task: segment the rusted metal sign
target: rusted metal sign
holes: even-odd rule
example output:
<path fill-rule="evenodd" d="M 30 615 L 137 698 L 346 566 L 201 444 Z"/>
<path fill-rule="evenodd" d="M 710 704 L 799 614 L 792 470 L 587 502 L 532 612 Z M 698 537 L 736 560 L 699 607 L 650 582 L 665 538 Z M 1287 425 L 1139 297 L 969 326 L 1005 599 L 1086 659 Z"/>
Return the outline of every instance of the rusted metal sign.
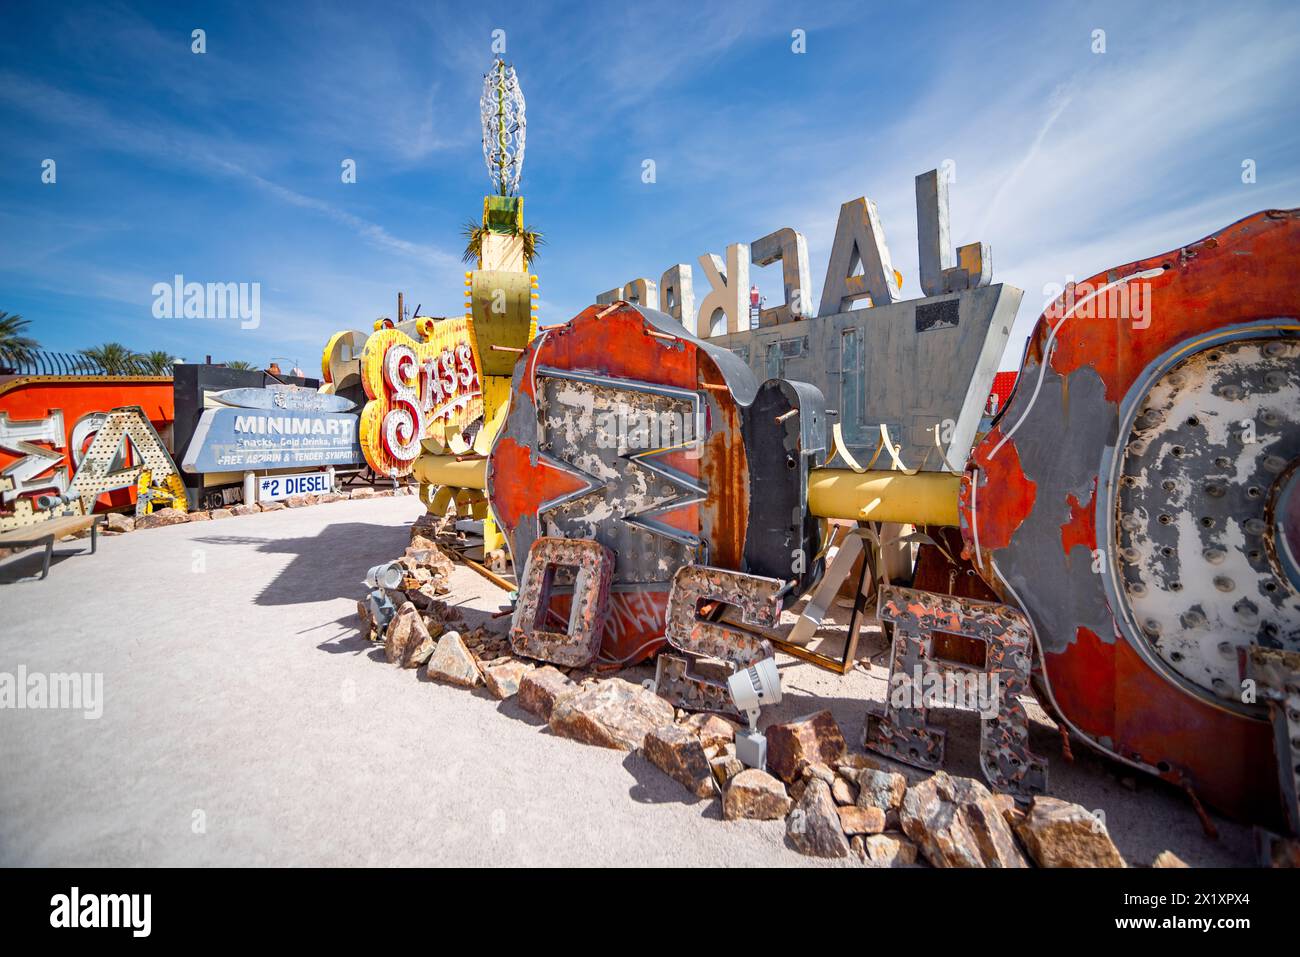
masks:
<path fill-rule="evenodd" d="M 819 577 L 820 528 L 806 513 L 806 476 L 815 459 L 825 451 L 824 403 L 817 389 L 776 380 L 759 387 L 744 364 L 730 352 L 689 335 L 667 315 L 624 303 L 591 307 L 564 326 L 547 331 L 532 342 L 516 364 L 509 415 L 489 457 L 487 485 L 493 511 L 511 543 L 512 555 L 525 555 L 540 536 L 591 539 L 615 554 L 608 624 L 600 658 L 608 665 L 648 658 L 663 643 L 668 595 L 677 569 L 694 563 L 793 582 L 785 595 L 802 590 Z"/>
<path fill-rule="evenodd" d="M 1027 693 L 1032 654 L 1032 629 L 1022 613 L 1008 605 L 964 599 L 897 587 L 883 587 L 879 599 L 879 618 L 893 626 L 893 645 L 886 712 L 868 717 L 863 745 L 902 762 L 934 770 L 943 763 L 945 732 L 926 723 L 929 706 L 975 707 L 981 714 L 980 764 L 985 777 L 996 789 L 1026 795 L 1044 792 L 1047 784 L 1047 764 L 1028 747 L 1028 718 L 1019 696 Z M 950 661 L 933 654 L 936 636 L 958 636 L 983 644 L 985 653 L 983 668 Z"/>
<path fill-rule="evenodd" d="M 993 427 L 974 450 L 960 491 L 965 552 L 1000 595 L 1026 609 L 1042 652 L 1042 697 L 1073 734 L 1109 755 L 1169 780 L 1225 811 L 1260 823 L 1281 818 L 1271 734 L 1264 704 L 1244 698 L 1238 656 L 1252 646 L 1292 651 L 1300 649 L 1300 586 L 1278 547 L 1295 529 L 1286 504 L 1300 448 L 1300 283 L 1294 265 L 1300 257 L 1300 211 L 1269 211 L 1249 217 L 1193 245 L 1107 271 L 1069 288 L 1037 322 L 1016 387 Z"/>

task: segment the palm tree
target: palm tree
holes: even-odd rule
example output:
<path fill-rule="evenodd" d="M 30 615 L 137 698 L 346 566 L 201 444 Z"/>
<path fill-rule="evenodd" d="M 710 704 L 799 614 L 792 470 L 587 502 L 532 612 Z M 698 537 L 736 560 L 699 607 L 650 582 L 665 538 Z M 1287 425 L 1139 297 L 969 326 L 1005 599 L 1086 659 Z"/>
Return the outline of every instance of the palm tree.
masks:
<path fill-rule="evenodd" d="M 37 341 L 21 334 L 28 325 L 29 321 L 24 319 L 19 315 L 0 311 L 0 362 L 16 364 L 30 360 L 40 345 Z"/>
<path fill-rule="evenodd" d="M 169 352 L 158 350 L 138 356 L 139 366 L 145 374 L 156 376 L 168 376 L 172 374 L 172 367 L 176 360 Z"/>
<path fill-rule="evenodd" d="M 83 350 L 82 354 L 86 357 L 87 365 L 96 366 L 108 375 L 127 375 L 135 373 L 143 357 L 121 344 L 114 341 L 99 346 Z"/>
<path fill-rule="evenodd" d="M 469 219 L 462 228 L 462 234 L 466 239 L 467 243 L 463 256 L 463 262 L 470 263 L 481 260 L 483 241 L 489 231 L 486 226 Z M 545 240 L 541 232 L 525 228 L 515 234 L 523 238 L 523 253 L 526 264 L 531 264 L 538 254 L 538 247 L 545 244 Z"/>
<path fill-rule="evenodd" d="M 252 363 L 241 360 L 236 360 L 223 363 L 227 368 L 232 369 L 246 371 L 252 371 L 256 368 Z"/>

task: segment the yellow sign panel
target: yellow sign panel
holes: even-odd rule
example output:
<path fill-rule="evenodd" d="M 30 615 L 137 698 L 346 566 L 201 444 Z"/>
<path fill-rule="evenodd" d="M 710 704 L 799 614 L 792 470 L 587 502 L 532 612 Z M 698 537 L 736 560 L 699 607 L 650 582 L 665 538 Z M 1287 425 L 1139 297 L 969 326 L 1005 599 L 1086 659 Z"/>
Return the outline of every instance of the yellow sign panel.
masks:
<path fill-rule="evenodd" d="M 427 439 L 456 451 L 464 444 L 461 432 L 483 414 L 483 379 L 472 319 L 458 318 L 435 321 L 420 321 L 424 340 L 418 342 L 397 329 L 382 329 L 367 338 L 361 360 L 363 386 L 369 399 L 360 418 L 360 444 L 369 465 L 380 474 L 401 476 L 409 474 Z"/>

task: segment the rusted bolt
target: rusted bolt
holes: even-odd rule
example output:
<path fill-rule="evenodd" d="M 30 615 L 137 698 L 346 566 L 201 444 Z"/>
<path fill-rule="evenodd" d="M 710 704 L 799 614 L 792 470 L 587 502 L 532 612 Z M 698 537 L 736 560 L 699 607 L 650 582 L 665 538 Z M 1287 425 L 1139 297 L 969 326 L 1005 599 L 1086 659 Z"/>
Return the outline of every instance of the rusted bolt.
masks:
<path fill-rule="evenodd" d="M 1223 592 L 1232 592 L 1235 588 L 1235 583 L 1229 576 L 1216 576 L 1214 580 L 1214 584 L 1217 589 Z"/>
<path fill-rule="evenodd" d="M 1221 485 L 1216 483 L 1212 483 L 1206 486 L 1206 493 L 1212 497 L 1219 498 L 1225 494 L 1225 488 Z"/>
<path fill-rule="evenodd" d="M 1258 518 L 1250 518 L 1244 524 L 1244 528 L 1247 533 L 1253 535 L 1262 535 L 1266 527 L 1264 521 Z"/>
<path fill-rule="evenodd" d="M 1211 564 L 1219 565 L 1226 559 L 1226 551 L 1216 548 L 1208 548 L 1203 551 L 1203 558 Z"/>

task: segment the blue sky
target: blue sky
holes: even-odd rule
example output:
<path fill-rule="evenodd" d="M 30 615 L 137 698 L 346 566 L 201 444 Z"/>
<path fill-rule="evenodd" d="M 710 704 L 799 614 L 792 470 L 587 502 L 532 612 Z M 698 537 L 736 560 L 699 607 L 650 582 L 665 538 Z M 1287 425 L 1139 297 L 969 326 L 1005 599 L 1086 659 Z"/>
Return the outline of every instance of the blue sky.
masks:
<path fill-rule="evenodd" d="M 1300 11 L 1295 4 L 907 3 L 380 4 L 93 4 L 5 1 L 0 11 L 0 309 L 31 319 L 30 333 L 49 349 L 72 350 L 111 340 L 194 359 L 295 360 L 311 372 L 328 335 L 393 313 L 399 288 L 428 315 L 458 314 L 462 288 L 460 225 L 479 214 L 488 183 L 480 147 L 478 95 L 499 27 L 528 102 L 525 218 L 548 239 L 538 261 L 543 323 L 568 320 L 605 289 L 789 225 L 807 235 L 817 302 L 840 204 L 863 194 L 877 201 L 906 297 L 918 296 L 913 176 L 953 160 L 953 242 L 991 244 L 995 278 L 1027 292 L 1003 368 L 1013 368 L 1049 285 L 1183 245 L 1261 208 L 1300 206 Z M 152 287 L 179 272 L 193 282 L 260 282 L 263 321 L 255 331 L 228 319 L 154 319 Z M 769 299 L 779 298 L 780 265 L 753 271 Z M 191 53 L 192 29 L 206 30 L 207 53 Z M 341 183 L 341 161 L 357 161 L 357 183 Z M 41 162 L 57 161 L 57 183 L 41 183 Z M 793 29 L 806 30 L 806 53 L 791 51 Z M 1255 160 L 1257 182 L 1242 183 L 1241 163 Z M 641 182 L 645 158 L 656 161 L 657 182 Z M 1096 29 L 1105 30 L 1105 53 L 1091 52 Z M 697 302 L 706 283 L 696 268 Z"/>

